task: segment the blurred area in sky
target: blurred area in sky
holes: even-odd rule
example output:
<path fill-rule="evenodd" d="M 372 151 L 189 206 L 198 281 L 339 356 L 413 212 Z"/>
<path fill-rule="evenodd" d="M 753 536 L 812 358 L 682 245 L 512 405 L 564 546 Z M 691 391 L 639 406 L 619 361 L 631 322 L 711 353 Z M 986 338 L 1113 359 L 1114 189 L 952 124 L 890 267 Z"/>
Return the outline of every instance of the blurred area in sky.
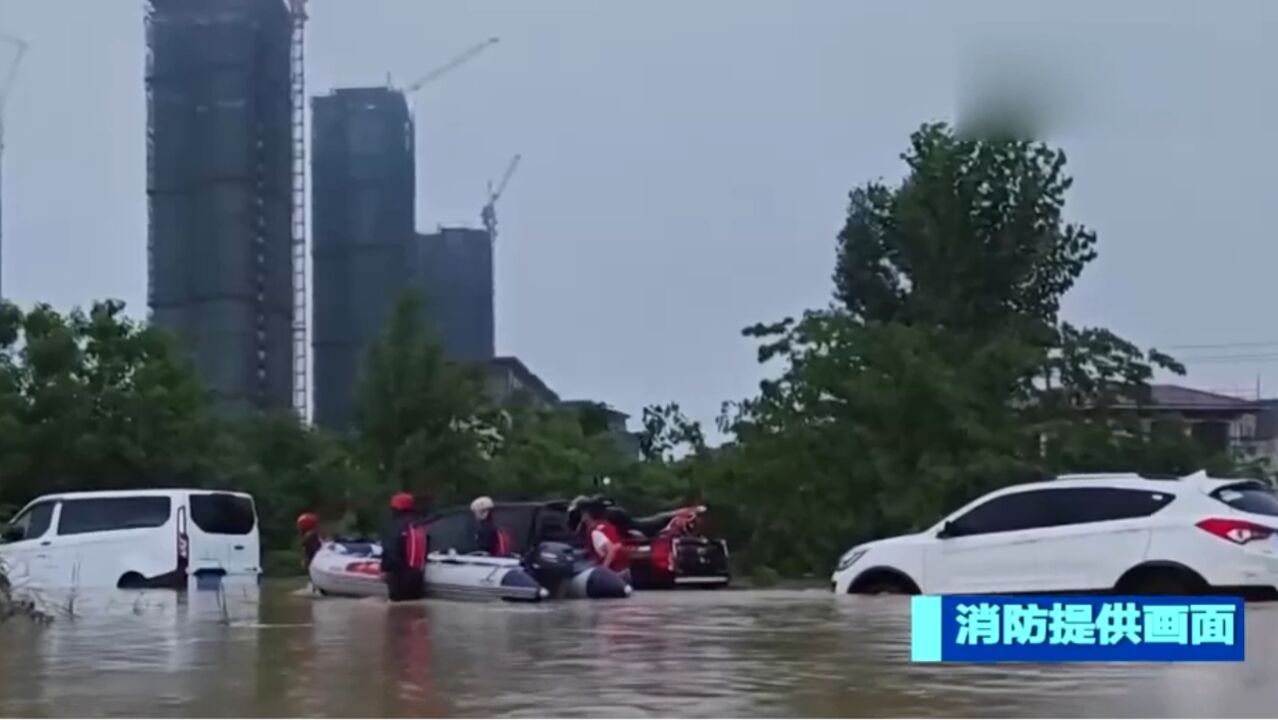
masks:
<path fill-rule="evenodd" d="M 1039 31 L 1028 31 L 1024 27 L 1014 30 L 970 30 L 959 40 L 956 67 L 956 129 L 963 134 L 986 135 L 1011 133 L 1017 136 L 1043 139 L 1084 130 L 1090 125 L 1104 120 L 1098 116 L 1097 100 L 1106 94 L 1104 77 L 1080 59 L 1076 39 Z"/>

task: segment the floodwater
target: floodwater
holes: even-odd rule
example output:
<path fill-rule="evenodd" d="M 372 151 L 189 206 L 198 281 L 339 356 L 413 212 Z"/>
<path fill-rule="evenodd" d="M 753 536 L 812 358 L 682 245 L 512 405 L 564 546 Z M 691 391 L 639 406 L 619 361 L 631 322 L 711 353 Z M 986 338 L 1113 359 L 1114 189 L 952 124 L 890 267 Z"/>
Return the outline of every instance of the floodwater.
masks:
<path fill-rule="evenodd" d="M 43 627 L 20 621 L 0 626 L 0 716 L 385 716 L 987 716 L 1271 716 L 1278 704 L 1278 605 L 1248 606 L 1246 663 L 1239 664 L 991 666 L 911 665 L 908 661 L 908 601 L 901 598 L 838 597 L 824 590 L 648 592 L 623 601 L 565 601 L 534 606 L 436 601 L 390 606 L 383 600 L 314 599 L 288 587 L 270 585 L 186 593 L 122 591 L 77 599 L 70 613 Z"/>

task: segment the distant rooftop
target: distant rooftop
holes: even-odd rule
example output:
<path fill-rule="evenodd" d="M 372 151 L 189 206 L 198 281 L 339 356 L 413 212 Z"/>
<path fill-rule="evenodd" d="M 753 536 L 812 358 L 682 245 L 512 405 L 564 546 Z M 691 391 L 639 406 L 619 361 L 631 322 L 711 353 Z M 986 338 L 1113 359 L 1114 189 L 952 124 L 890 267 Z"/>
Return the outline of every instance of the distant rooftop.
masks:
<path fill-rule="evenodd" d="M 535 374 L 524 365 L 521 360 L 513 356 L 497 356 L 488 361 L 488 365 L 492 368 L 503 370 L 509 372 L 520 380 L 524 384 L 532 387 L 538 395 L 550 399 L 554 402 L 558 402 L 558 395 L 552 390 Z"/>
<path fill-rule="evenodd" d="M 628 419 L 629 414 L 619 410 L 605 403 L 595 401 L 580 399 L 562 401 L 560 405 L 565 408 L 570 409 L 577 409 L 598 408 L 609 414 L 619 418 Z"/>
<path fill-rule="evenodd" d="M 1172 384 L 1151 384 L 1152 405 L 1169 409 L 1202 410 L 1246 410 L 1260 407 L 1258 402 L 1217 393 L 1194 389 Z"/>

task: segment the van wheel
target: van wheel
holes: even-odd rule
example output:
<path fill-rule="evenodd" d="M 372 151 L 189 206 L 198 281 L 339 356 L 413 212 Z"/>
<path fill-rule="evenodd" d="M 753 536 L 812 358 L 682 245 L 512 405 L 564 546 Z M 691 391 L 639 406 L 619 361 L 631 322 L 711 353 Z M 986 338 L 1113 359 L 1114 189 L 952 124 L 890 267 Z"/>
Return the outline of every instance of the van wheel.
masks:
<path fill-rule="evenodd" d="M 1128 573 L 1116 586 L 1116 590 L 1119 594 L 1142 595 L 1158 595 L 1181 596 L 1200 594 L 1207 589 L 1207 583 L 1195 573 L 1187 569 L 1171 568 L 1138 568 Z"/>
<path fill-rule="evenodd" d="M 146 581 L 144 577 L 140 573 L 134 572 L 127 572 L 119 580 L 117 584 L 117 589 L 140 589 L 145 587 Z"/>

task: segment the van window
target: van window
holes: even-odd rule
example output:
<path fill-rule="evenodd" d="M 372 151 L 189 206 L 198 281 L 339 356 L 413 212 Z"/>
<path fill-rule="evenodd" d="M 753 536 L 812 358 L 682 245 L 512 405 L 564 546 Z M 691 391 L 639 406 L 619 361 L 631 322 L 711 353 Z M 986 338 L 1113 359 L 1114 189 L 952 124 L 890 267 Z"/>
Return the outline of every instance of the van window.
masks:
<path fill-rule="evenodd" d="M 169 497 L 125 497 L 64 500 L 58 526 L 58 535 L 69 535 L 130 529 L 160 527 L 168 522 L 171 512 L 171 502 Z"/>
<path fill-rule="evenodd" d="M 40 538 L 47 532 L 51 524 L 53 510 L 55 505 L 55 501 L 47 501 L 36 504 L 23 513 L 4 529 L 4 542 L 18 542 Z"/>
<path fill-rule="evenodd" d="M 246 535 L 252 532 L 256 524 L 256 513 L 251 499 L 227 493 L 211 493 L 209 494 L 191 494 L 190 500 L 191 519 L 197 527 L 205 533 L 224 535 Z"/>

